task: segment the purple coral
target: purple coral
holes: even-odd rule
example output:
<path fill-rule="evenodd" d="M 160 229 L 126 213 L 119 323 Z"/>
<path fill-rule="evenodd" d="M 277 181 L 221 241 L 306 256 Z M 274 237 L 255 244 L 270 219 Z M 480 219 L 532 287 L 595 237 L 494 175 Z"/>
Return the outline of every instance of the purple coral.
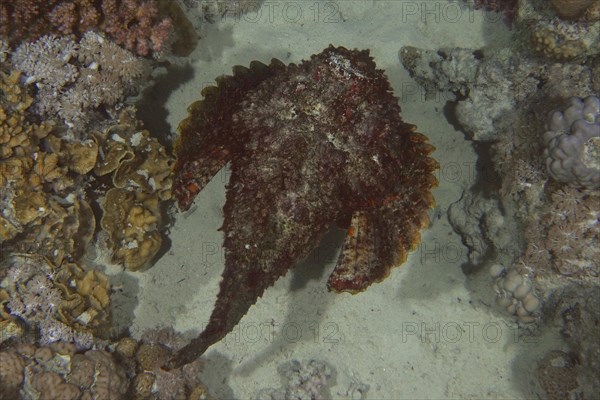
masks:
<path fill-rule="evenodd" d="M 594 96 L 583 99 L 573 97 L 569 100 L 567 108 L 563 111 L 555 111 L 549 115 L 548 130 L 543 136 L 546 143 L 546 148 L 544 153 L 548 172 L 551 177 L 560 182 L 567 183 L 575 187 L 589 189 L 600 189 L 600 124 L 598 120 L 600 112 L 600 99 Z"/>

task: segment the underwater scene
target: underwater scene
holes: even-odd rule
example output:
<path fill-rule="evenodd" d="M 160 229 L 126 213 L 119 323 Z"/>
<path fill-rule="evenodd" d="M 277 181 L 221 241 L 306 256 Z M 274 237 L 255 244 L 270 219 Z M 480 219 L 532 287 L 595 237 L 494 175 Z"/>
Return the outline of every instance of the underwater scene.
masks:
<path fill-rule="evenodd" d="M 600 399 L 600 1 L 586 0 L 2 0 L 0 8 L 0 400 L 233 399 L 248 400 L 387 399 Z"/>

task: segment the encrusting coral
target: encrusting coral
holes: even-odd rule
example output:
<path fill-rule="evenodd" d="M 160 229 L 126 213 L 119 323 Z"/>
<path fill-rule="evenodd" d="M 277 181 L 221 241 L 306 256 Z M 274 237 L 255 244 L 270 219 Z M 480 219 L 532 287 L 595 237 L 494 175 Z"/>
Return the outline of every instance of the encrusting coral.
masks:
<path fill-rule="evenodd" d="M 535 51 L 547 58 L 560 61 L 579 59 L 595 53 L 595 48 L 598 44 L 598 24 L 589 25 L 584 22 L 567 22 L 560 20 L 541 20 L 536 23 L 531 22 L 533 27 L 531 35 L 532 45 Z"/>
<path fill-rule="evenodd" d="M 13 2 L 0 2 L 0 36 L 6 36 L 13 45 L 25 40 L 35 40 L 46 34 L 83 35 L 86 31 L 97 30 L 106 33 L 118 44 L 142 56 L 164 51 L 164 47 L 173 30 L 171 18 L 160 14 L 157 2 L 153 0 L 50 0 L 41 2 L 37 0 L 21 0 Z"/>
<path fill-rule="evenodd" d="M 550 1 L 524 0 L 519 3 L 520 7 L 518 24 L 522 28 L 518 35 L 520 44 L 531 49 L 543 58 L 562 62 L 570 60 L 584 61 L 588 57 L 596 54 L 600 39 L 600 6 L 597 1 L 581 0 L 556 0 Z"/>
<path fill-rule="evenodd" d="M 11 58 L 13 68 L 23 72 L 26 85 L 35 84 L 36 91 L 34 109 L 42 117 L 59 116 L 67 125 L 81 127 L 90 119 L 89 113 L 102 107 L 111 108 L 135 91 L 147 71 L 146 61 L 123 49 L 100 34 L 90 31 L 85 33 L 79 42 L 67 36 L 46 35 L 33 42 L 24 43 L 16 49 Z"/>

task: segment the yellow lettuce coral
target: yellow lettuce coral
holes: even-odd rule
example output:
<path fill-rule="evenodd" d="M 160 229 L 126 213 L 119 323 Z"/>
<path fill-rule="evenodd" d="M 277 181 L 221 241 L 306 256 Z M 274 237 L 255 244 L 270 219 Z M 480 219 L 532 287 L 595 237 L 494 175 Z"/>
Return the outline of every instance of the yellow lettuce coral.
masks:
<path fill-rule="evenodd" d="M 104 214 L 101 221 L 101 226 L 109 235 L 110 247 L 114 249 L 112 261 L 121 263 L 128 269 L 134 271 L 141 269 L 156 255 L 162 243 L 162 239 L 158 229 L 160 222 L 159 198 L 157 194 L 149 194 L 128 189 L 114 188 L 107 192 L 103 205 Z"/>

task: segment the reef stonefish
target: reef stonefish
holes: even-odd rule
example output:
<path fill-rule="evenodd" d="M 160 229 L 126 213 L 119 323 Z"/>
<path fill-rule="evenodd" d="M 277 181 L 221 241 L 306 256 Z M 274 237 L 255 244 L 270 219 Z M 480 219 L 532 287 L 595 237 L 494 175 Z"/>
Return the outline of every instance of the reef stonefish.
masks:
<path fill-rule="evenodd" d="M 249 68 L 234 66 L 233 75 L 217 78 L 217 86 L 205 88 L 202 92 L 204 99 L 189 106 L 189 117 L 180 124 L 180 136 L 175 146 L 176 156 L 174 194 L 182 211 L 188 209 L 195 196 L 226 163 L 230 162 L 232 171 L 227 191 L 223 225 L 225 256 L 225 266 L 217 300 L 206 329 L 169 361 L 166 368 L 176 368 L 194 360 L 230 332 L 268 287 L 314 249 L 333 224 L 341 222 L 348 230 L 341 254 L 327 284 L 331 291 L 356 293 L 385 278 L 393 267 L 404 262 L 409 251 L 420 242 L 420 230 L 429 223 L 427 212 L 435 203 L 430 189 L 438 184 L 434 174 L 439 164 L 428 156 L 434 149 L 423 135 L 415 131 L 415 126 L 402 121 L 398 102 L 383 71 L 378 69 L 368 52 L 330 46 L 307 61 L 286 66 L 274 58 L 269 65 L 253 61 Z"/>

